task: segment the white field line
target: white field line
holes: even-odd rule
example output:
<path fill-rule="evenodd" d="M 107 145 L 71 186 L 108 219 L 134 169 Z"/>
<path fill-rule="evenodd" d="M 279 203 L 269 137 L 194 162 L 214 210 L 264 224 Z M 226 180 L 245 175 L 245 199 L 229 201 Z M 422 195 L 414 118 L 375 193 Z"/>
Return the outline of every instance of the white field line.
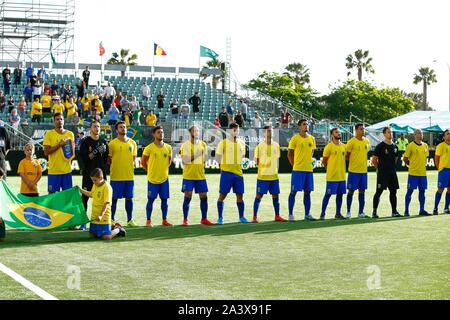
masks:
<path fill-rule="evenodd" d="M 4 273 L 20 284 L 34 293 L 40 297 L 45 300 L 58 300 L 57 298 L 51 295 L 39 287 L 29 281 L 14 271 L 4 265 L 4 264 L 0 263 L 0 271 Z"/>

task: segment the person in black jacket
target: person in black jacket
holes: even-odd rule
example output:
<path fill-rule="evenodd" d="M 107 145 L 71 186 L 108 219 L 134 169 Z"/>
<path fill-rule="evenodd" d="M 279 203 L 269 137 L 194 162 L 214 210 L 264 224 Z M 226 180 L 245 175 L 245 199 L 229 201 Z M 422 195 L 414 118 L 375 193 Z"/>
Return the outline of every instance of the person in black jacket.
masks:
<path fill-rule="evenodd" d="M 219 122 L 221 127 L 227 129 L 229 124 L 228 113 L 226 111 L 225 107 L 222 107 L 222 112 L 219 114 L 218 119 L 219 117 Z"/>
<path fill-rule="evenodd" d="M 92 121 L 90 128 L 90 136 L 84 138 L 81 143 L 78 157 L 82 170 L 82 188 L 89 191 L 93 188 L 93 183 L 90 177 L 91 172 L 96 168 L 102 169 L 106 180 L 108 154 L 109 152 L 107 142 L 100 137 L 100 123 L 97 121 Z M 89 197 L 83 196 L 83 204 L 86 211 Z"/>
<path fill-rule="evenodd" d="M 3 125 L 3 123 L 0 119 L 0 167 L 4 172 L 6 178 L 6 156 L 9 151 L 11 147 L 9 136 L 6 130 Z"/>
<path fill-rule="evenodd" d="M 199 107 L 201 103 L 201 99 L 199 95 L 199 92 L 195 92 L 194 96 L 191 97 L 188 102 L 194 107 L 192 109 L 193 113 L 198 113 L 200 111 L 199 108 Z"/>
<path fill-rule="evenodd" d="M 86 66 L 85 70 L 83 71 L 82 76 L 83 80 L 86 85 L 87 88 L 89 85 L 89 81 L 90 75 L 89 66 Z"/>
<path fill-rule="evenodd" d="M 20 64 L 17 64 L 16 68 L 14 70 L 14 85 L 18 86 L 19 85 L 21 84 L 22 74 L 23 76 L 23 71 L 20 66 Z"/>

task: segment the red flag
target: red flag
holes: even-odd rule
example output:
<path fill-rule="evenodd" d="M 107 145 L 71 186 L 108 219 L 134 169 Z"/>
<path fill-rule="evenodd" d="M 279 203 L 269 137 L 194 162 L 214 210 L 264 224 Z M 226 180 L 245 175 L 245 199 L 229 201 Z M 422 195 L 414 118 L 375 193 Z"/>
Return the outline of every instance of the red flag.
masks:
<path fill-rule="evenodd" d="M 101 41 L 99 45 L 100 56 L 103 56 L 105 53 L 105 47 L 104 49 L 103 45 Z"/>

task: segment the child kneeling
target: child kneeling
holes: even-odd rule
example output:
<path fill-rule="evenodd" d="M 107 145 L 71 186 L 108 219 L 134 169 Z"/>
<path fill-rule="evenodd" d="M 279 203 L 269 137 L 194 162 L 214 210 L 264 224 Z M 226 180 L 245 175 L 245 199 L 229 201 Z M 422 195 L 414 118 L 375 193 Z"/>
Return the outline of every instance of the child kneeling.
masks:
<path fill-rule="evenodd" d="M 111 214 L 112 192 L 112 188 L 108 182 L 104 180 L 102 169 L 95 168 L 90 175 L 94 185 L 93 184 L 92 191 L 81 189 L 82 194 L 93 199 L 91 220 L 89 232 L 91 238 L 101 238 L 105 240 L 110 240 L 117 236 L 125 237 L 126 232 L 122 227 L 118 227 L 111 230 Z"/>

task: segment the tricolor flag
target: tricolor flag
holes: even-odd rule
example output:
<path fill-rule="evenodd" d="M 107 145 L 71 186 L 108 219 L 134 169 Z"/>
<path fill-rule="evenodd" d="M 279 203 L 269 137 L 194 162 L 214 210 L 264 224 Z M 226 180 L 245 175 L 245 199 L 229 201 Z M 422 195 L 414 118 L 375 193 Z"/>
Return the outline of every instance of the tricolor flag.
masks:
<path fill-rule="evenodd" d="M 84 209 L 81 197 L 80 191 L 77 187 L 50 195 L 33 198 L 27 197 L 11 190 L 5 181 L 0 181 L 0 216 L 8 227 L 17 229 L 28 230 L 50 230 L 67 228 L 84 224 L 90 222 Z"/>
<path fill-rule="evenodd" d="M 214 51 L 206 47 L 202 46 L 200 46 L 200 57 L 208 57 L 214 60 L 216 60 L 219 55 Z"/>
<path fill-rule="evenodd" d="M 99 52 L 100 56 L 103 56 L 105 53 L 105 47 L 104 49 L 103 45 L 101 41 L 99 44 Z"/>
<path fill-rule="evenodd" d="M 164 56 L 168 55 L 166 53 L 160 45 L 159 47 L 159 44 L 154 43 L 154 55 L 157 56 Z"/>

